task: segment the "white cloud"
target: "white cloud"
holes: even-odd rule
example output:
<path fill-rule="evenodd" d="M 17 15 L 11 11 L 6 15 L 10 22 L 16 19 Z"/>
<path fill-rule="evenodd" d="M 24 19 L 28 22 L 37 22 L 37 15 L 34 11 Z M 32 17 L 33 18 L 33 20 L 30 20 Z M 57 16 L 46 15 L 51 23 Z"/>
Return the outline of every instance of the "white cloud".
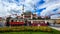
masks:
<path fill-rule="evenodd" d="M 46 2 L 38 7 L 40 8 L 49 7 L 52 5 L 60 3 L 60 0 L 43 0 Z"/>
<path fill-rule="evenodd" d="M 14 0 L 0 0 L 0 16 L 6 16 L 12 14 L 10 13 L 12 9 L 13 10 L 17 11 L 18 10 L 22 13 L 21 9 L 22 11 L 22 4 L 26 5 L 25 6 L 25 10 L 33 10 L 34 8 L 33 9 L 33 4 L 35 4 L 39 2 L 41 0 L 24 0 L 26 1 L 22 0 L 18 0 L 20 1 L 18 2 Z M 18 7 L 18 5 L 19 5 L 19 6 Z M 13 11 L 12 12 L 13 14 Z"/>
<path fill-rule="evenodd" d="M 22 12 L 22 4 L 26 5 L 25 6 L 24 8 L 26 9 L 24 11 L 28 10 L 32 10 L 30 11 L 34 10 L 33 6 L 35 3 L 35 5 L 42 0 L 24 0 L 26 1 L 22 0 L 18 0 L 20 1 L 18 2 L 14 0 L 0 0 L 0 16 L 4 16 L 9 15 L 12 13 L 16 13 L 11 10 L 15 10 L 17 13 L 17 9 L 18 10 L 21 12 L 17 14 L 21 14 Z M 60 12 L 60 0 L 43 0 L 46 2 L 37 7 L 38 9 L 47 8 L 43 10 L 40 14 L 42 16 L 49 16 L 51 14 L 56 14 Z M 59 9 L 58 10 L 54 12 L 53 10 L 55 9 Z M 12 1 L 12 2 L 11 3 L 11 1 Z M 38 13 L 38 12 L 37 11 L 37 13 Z"/>
<path fill-rule="evenodd" d="M 60 0 L 43 0 L 45 1 L 45 3 L 39 6 L 39 9 L 43 8 L 47 8 L 46 9 L 42 11 L 40 15 L 43 16 L 48 16 L 52 14 L 56 14 L 60 12 Z M 55 9 L 59 9 L 56 11 L 52 11 Z M 58 16 L 59 16 L 59 15 L 58 14 Z"/>
<path fill-rule="evenodd" d="M 60 19 L 60 14 L 56 14 L 58 15 L 53 15 L 52 14 L 51 19 Z"/>

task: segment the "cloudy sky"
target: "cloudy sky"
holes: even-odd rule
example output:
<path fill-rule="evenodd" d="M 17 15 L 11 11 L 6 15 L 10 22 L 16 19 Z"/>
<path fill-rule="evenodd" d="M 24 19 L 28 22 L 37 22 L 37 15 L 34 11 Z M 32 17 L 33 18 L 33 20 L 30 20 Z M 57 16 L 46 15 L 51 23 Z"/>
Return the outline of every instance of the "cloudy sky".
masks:
<path fill-rule="evenodd" d="M 59 16 L 60 16 L 59 12 L 60 14 L 60 0 L 0 0 L 0 17 L 6 16 L 9 15 L 16 14 L 20 15 L 22 12 L 22 6 L 24 3 L 24 8 L 25 10 L 24 11 L 30 10 L 33 14 L 34 12 L 34 4 L 35 6 L 37 15 L 42 16 L 52 16 L 53 13 L 56 17 L 56 15 Z"/>

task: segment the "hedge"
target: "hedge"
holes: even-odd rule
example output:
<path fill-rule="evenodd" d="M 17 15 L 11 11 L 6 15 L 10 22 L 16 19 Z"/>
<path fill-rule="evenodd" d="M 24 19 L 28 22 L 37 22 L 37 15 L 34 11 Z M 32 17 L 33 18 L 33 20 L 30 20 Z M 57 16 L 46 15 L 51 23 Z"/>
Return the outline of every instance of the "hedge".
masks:
<path fill-rule="evenodd" d="M 15 31 L 39 31 L 50 32 L 53 30 L 47 26 L 14 26 L 12 27 L 6 27 L 0 28 L 0 32 L 4 32 Z"/>

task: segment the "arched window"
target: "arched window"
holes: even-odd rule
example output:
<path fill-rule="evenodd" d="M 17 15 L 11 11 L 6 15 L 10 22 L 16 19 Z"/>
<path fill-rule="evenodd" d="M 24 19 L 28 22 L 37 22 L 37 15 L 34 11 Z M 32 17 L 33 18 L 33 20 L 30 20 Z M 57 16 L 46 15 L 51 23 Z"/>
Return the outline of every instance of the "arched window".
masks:
<path fill-rule="evenodd" d="M 11 22 L 14 22 L 14 20 L 11 20 Z"/>

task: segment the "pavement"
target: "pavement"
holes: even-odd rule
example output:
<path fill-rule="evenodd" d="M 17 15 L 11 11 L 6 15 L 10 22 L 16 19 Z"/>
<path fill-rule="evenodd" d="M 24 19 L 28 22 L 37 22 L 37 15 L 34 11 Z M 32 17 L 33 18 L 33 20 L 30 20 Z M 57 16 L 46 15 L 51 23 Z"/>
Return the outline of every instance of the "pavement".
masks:
<path fill-rule="evenodd" d="M 52 28 L 56 30 L 60 31 L 60 26 L 58 29 L 57 27 L 53 27 L 49 26 Z"/>
<path fill-rule="evenodd" d="M 50 24 L 50 26 L 56 27 L 60 27 L 60 24 Z"/>
<path fill-rule="evenodd" d="M 50 26 L 48 27 L 50 27 L 59 31 L 60 31 L 60 24 L 50 24 Z"/>

